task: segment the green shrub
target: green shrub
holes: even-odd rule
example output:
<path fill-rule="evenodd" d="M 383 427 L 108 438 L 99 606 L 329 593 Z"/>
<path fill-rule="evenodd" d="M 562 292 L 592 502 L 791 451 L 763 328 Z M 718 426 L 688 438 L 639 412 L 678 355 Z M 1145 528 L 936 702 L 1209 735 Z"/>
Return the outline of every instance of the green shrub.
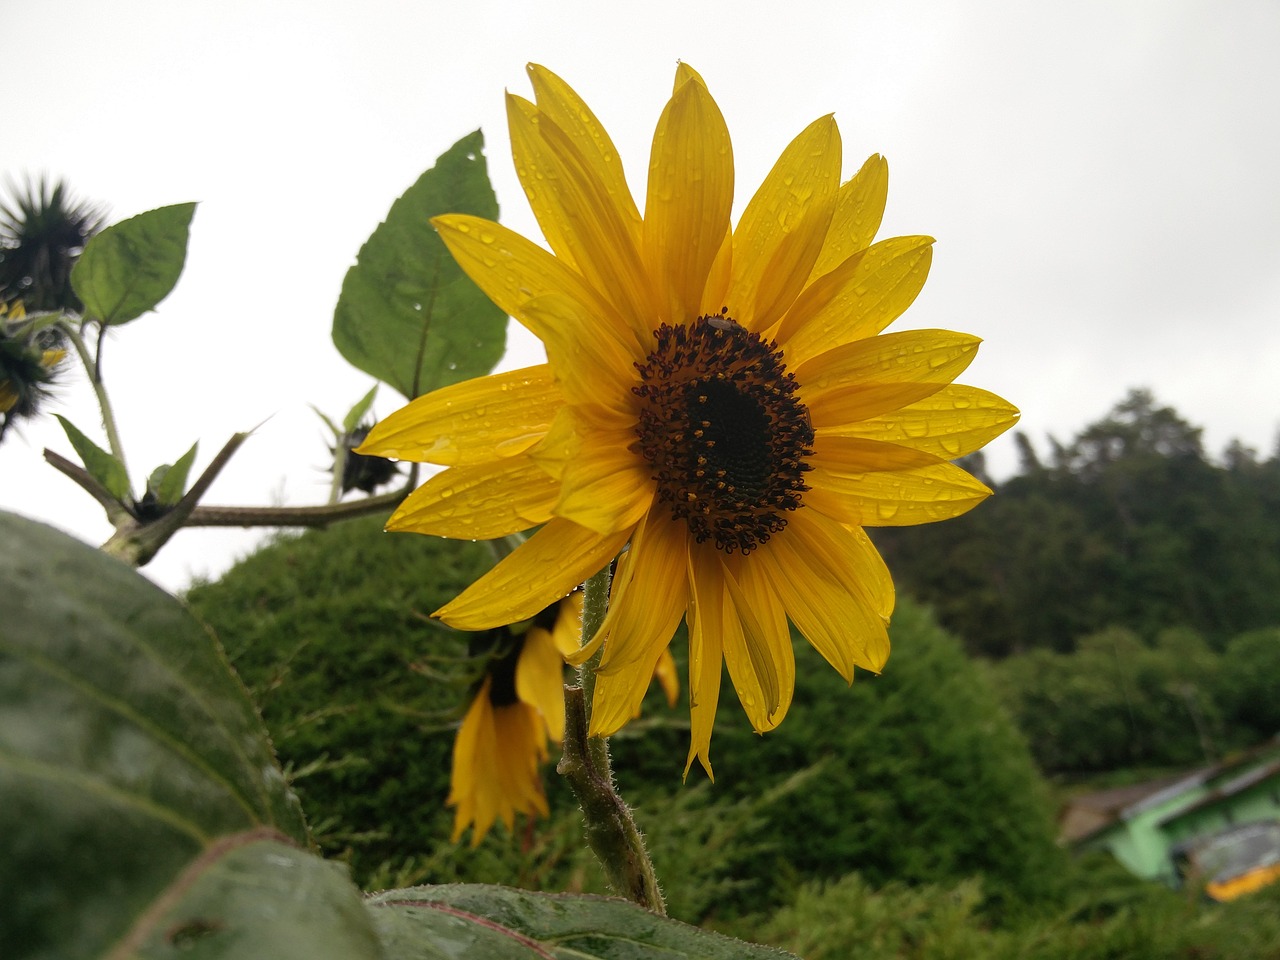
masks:
<path fill-rule="evenodd" d="M 1249 734 L 1252 742 L 1280 735 L 1280 698 L 1277 694 L 1277 680 L 1280 676 L 1280 627 L 1244 633 L 1230 640 L 1222 654 L 1217 687 L 1217 699 L 1229 721 Z"/>
<path fill-rule="evenodd" d="M 696 768 L 687 787 L 680 784 L 688 742 L 687 701 L 673 714 L 651 695 L 643 720 L 613 740 L 619 782 L 651 836 L 654 859 L 680 917 L 733 916 L 777 907 L 801 882 L 859 871 L 871 882 L 944 882 L 982 874 L 986 891 L 1000 901 L 1048 893 L 1059 857 L 1043 792 L 1025 746 L 979 672 L 927 613 L 903 601 L 893 624 L 894 653 L 883 677 L 862 676 L 851 689 L 804 641 L 797 641 L 797 692 L 786 722 L 763 738 L 752 733 L 726 677 L 712 750 L 718 782 L 701 788 Z M 361 883 L 486 880 L 593 890 L 598 880 L 575 852 L 580 844 L 571 818 L 530 825 L 515 843 L 499 828 L 476 851 L 447 844 L 452 814 L 444 808 L 453 728 L 466 698 L 464 638 L 422 620 L 493 562 L 485 545 L 380 533 L 377 521 L 364 521 L 283 540 L 246 559 L 220 581 L 191 589 L 187 602 L 220 634 L 237 669 L 255 694 L 324 849 L 347 858 Z M 547 770 L 552 810 L 568 814 L 574 806 L 565 786 Z"/>
<path fill-rule="evenodd" d="M 1054 774 L 1094 773 L 1128 767 L 1182 767 L 1208 762 L 1242 738 L 1225 727 L 1217 700 L 1219 659 L 1196 633 L 1186 629 L 1162 631 L 1150 645 L 1130 630 L 1113 626 L 1081 639 L 1073 654 L 1036 650 L 991 665 L 993 678 L 1027 738 L 1042 770 Z"/>
<path fill-rule="evenodd" d="M 234 666 L 254 696 L 326 855 L 347 858 L 358 880 L 401 868 L 407 858 L 427 858 L 441 836 L 448 837 L 451 819 L 444 807 L 452 739 L 449 727 L 463 707 L 467 689 L 465 636 L 425 621 L 426 616 L 486 569 L 493 557 L 486 545 L 383 533 L 379 519 L 367 519 L 281 539 L 240 562 L 218 582 L 194 586 L 185 597 L 192 610 L 216 630 Z"/>
<path fill-rule="evenodd" d="M 1073 893 L 1070 905 L 995 926 L 980 912 L 981 893 L 975 881 L 912 887 L 896 882 L 878 888 L 856 874 L 834 881 L 809 883 L 800 889 L 792 903 L 758 925 L 735 928 L 734 933 L 784 948 L 810 960 L 904 960 L 911 957 L 920 960 L 1278 960 L 1280 956 L 1280 885 L 1229 904 L 1204 903 L 1091 862 L 1072 871 Z"/>

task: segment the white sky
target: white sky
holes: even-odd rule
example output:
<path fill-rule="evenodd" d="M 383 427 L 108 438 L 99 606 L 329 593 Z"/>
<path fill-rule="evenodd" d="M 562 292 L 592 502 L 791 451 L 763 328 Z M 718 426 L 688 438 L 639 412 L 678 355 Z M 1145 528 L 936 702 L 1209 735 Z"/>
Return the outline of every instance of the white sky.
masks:
<path fill-rule="evenodd" d="M 206 497 L 207 504 L 321 503 L 327 493 L 325 432 L 308 403 L 339 417 L 371 384 L 342 360 L 330 342 L 331 315 L 346 268 L 395 198 L 457 138 L 482 126 L 504 223 L 539 238 L 509 162 L 502 90 L 530 95 L 523 64 L 539 61 L 570 81 L 611 131 L 641 199 L 650 139 L 680 58 L 700 69 L 726 116 L 734 141 L 740 208 L 787 141 L 812 119 L 834 110 L 844 136 L 846 177 L 873 151 L 890 159 L 890 204 L 881 236 L 925 232 L 938 238 L 930 282 L 897 328 L 944 327 L 975 333 L 987 341 L 964 379 L 1018 403 L 1029 436 L 1068 438 L 1136 386 L 1147 386 L 1205 432 L 1215 454 L 1234 436 L 1268 454 L 1280 422 L 1280 5 L 1271 0 L 1110 0 L 1047 4 L 1007 0 L 944 2 L 649 0 L 645 3 L 344 0 L 0 0 L 5 76 L 0 176 L 48 173 L 110 206 L 115 220 L 168 203 L 199 200 L 185 276 L 160 310 L 116 332 L 104 363 L 135 483 L 200 439 L 199 471 L 231 434 L 265 421 Z M 42 461 L 42 448 L 71 451 L 52 417 L 0 444 L 0 507 L 50 521 L 96 544 L 111 532 L 96 503 Z M 219 572 L 262 534 L 184 529 L 145 571 L 170 588 Z M 65 386 L 53 406 L 105 446 L 88 388 Z M 506 368 L 539 361 L 537 344 L 513 323 Z M 1014 468 L 1008 436 L 988 448 L 998 474 Z M 375 411 L 388 414 L 399 402 L 385 387 Z"/>

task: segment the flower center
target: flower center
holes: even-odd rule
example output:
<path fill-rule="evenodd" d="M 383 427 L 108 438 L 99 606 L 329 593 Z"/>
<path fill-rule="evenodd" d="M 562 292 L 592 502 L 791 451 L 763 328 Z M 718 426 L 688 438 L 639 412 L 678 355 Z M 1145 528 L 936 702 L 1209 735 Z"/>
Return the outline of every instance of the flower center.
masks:
<path fill-rule="evenodd" d="M 807 408 L 797 399 L 794 375 L 786 372 L 780 349 L 738 325 L 723 311 L 685 326 L 661 325 L 655 332 L 657 347 L 638 368 L 642 382 L 632 390 L 641 399 L 634 449 L 652 466 L 660 501 L 669 504 L 674 519 L 683 519 L 697 542 L 711 541 L 724 552 L 748 554 L 786 526 L 785 512 L 799 508 L 814 435 Z"/>

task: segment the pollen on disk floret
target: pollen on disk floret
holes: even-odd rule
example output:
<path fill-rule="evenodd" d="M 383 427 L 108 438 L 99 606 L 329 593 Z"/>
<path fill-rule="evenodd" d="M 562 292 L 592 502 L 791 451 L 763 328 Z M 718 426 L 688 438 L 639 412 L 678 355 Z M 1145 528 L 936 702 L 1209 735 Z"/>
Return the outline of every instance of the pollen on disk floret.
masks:
<path fill-rule="evenodd" d="M 786 513 L 801 506 L 813 436 L 808 411 L 796 396 L 797 383 L 786 367 L 777 344 L 741 327 L 723 310 L 685 325 L 662 324 L 654 333 L 656 346 L 643 363 L 636 364 L 641 382 L 632 390 L 640 400 L 634 448 L 651 467 L 659 501 L 668 505 L 675 520 L 684 520 L 697 543 L 709 541 L 725 552 L 748 554 L 786 526 Z"/>

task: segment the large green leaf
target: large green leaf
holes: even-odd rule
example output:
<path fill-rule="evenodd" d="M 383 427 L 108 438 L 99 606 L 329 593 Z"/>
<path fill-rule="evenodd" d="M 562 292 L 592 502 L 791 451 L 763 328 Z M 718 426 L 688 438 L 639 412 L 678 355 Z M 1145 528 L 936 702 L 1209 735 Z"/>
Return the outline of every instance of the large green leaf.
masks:
<path fill-rule="evenodd" d="M 184 266 L 191 221 L 196 207 L 196 203 L 182 203 L 149 211 L 108 227 L 89 241 L 72 271 L 72 287 L 85 305 L 86 314 L 108 325 L 124 324 L 151 310 L 169 294 L 178 281 Z"/>
<path fill-rule="evenodd" d="M 784 960 L 793 956 L 777 949 L 750 944 L 658 916 L 624 900 L 589 896 L 542 894 L 496 886 L 454 884 L 383 892 L 368 901 L 388 960 L 432 960 L 459 957 L 475 960 L 722 960 Z"/>
<path fill-rule="evenodd" d="M 497 202 L 488 178 L 481 131 L 476 131 L 456 143 L 392 206 L 386 218 L 360 250 L 356 263 L 347 273 L 334 315 L 333 340 L 339 351 L 352 365 L 387 383 L 410 399 L 448 384 L 489 373 L 505 348 L 506 316 L 462 273 L 429 222 L 430 218 L 445 213 L 467 213 L 491 219 L 497 218 Z"/>
<path fill-rule="evenodd" d="M 252 838 L 306 846 L 307 836 L 300 809 L 275 760 L 259 717 L 214 639 L 175 600 L 126 565 L 49 527 L 9 514 L 0 514 L 0 741 L 0 830 L 5 852 L 0 858 L 0 944 L 6 957 L 96 957 L 197 879 L 205 866 L 222 862 L 210 853 Z"/>

